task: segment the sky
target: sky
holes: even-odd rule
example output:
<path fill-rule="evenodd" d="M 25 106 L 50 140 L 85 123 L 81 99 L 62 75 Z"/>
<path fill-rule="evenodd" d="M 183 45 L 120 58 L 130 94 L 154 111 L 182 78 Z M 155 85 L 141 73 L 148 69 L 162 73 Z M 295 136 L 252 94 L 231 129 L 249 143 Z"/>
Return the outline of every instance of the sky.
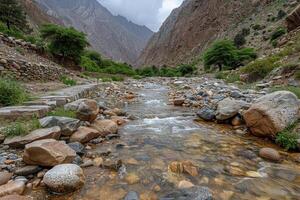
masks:
<path fill-rule="evenodd" d="M 107 8 L 115 15 L 121 15 L 125 17 L 129 20 L 137 24 L 141 25 L 145 25 L 149 28 L 154 31 L 158 31 L 159 28 L 164 21 L 169 15 L 173 9 L 180 6 L 183 0 L 98 0 L 101 4 Z"/>

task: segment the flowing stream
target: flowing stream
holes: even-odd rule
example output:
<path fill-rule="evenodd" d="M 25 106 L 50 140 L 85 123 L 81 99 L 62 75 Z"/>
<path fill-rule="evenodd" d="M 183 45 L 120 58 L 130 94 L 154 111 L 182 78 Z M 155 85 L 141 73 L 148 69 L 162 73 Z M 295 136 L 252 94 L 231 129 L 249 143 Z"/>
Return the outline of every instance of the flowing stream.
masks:
<path fill-rule="evenodd" d="M 47 199 L 111 200 L 123 199 L 129 191 L 136 191 L 143 199 L 177 200 L 176 196 L 172 198 L 164 198 L 169 194 L 178 191 L 178 183 L 184 179 L 196 185 L 208 187 L 213 195 L 214 199 L 232 199 L 283 200 L 300 199 L 300 166 L 293 163 L 284 162 L 279 164 L 267 162 L 257 156 L 259 148 L 263 146 L 273 146 L 262 139 L 259 144 L 257 138 L 249 136 L 242 136 L 235 134 L 229 127 L 208 123 L 195 122 L 194 112 L 189 108 L 175 107 L 168 104 L 168 88 L 161 85 L 148 83 L 144 85 L 144 88 L 139 90 L 139 98 L 137 102 L 128 104 L 124 109 L 130 114 L 139 117 L 123 126 L 119 131 L 121 138 L 98 145 L 93 151 L 111 150 L 110 157 L 122 160 L 124 164 L 119 171 L 115 171 L 94 167 L 85 168 L 86 184 L 82 189 L 74 194 L 59 196 L 48 195 Z M 187 160 L 192 161 L 198 168 L 199 175 L 194 177 L 187 174 L 175 174 L 170 172 L 168 165 L 174 161 L 184 161 Z M 130 180 L 125 178 L 130 175 Z"/>

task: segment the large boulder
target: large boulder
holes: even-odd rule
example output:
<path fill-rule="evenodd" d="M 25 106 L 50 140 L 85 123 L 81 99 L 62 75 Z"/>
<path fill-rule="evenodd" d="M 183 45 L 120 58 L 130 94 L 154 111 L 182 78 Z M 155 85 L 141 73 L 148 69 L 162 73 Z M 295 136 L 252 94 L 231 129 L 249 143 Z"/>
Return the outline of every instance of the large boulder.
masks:
<path fill-rule="evenodd" d="M 229 119 L 237 115 L 241 109 L 249 108 L 249 106 L 247 102 L 242 101 L 233 99 L 234 98 L 226 98 L 224 99 L 218 103 L 216 114 L 216 119 L 222 121 Z"/>
<path fill-rule="evenodd" d="M 95 138 L 99 137 L 99 131 L 91 128 L 85 127 L 81 127 L 71 136 L 70 140 L 71 142 L 75 142 L 86 143 Z"/>
<path fill-rule="evenodd" d="M 286 22 L 288 30 L 289 31 L 291 31 L 295 29 L 300 26 L 300 5 L 290 13 L 286 18 Z"/>
<path fill-rule="evenodd" d="M 47 117 L 40 119 L 40 123 L 43 128 L 47 128 L 55 126 L 59 126 L 61 129 L 62 135 L 66 136 L 70 136 L 73 133 L 79 128 L 80 124 L 80 120 L 67 117 L 52 116 L 48 116 L 50 117 Z"/>
<path fill-rule="evenodd" d="M 92 124 L 92 128 L 93 128 L 99 131 L 99 136 L 100 136 L 104 137 L 110 134 L 116 134 L 118 131 L 118 126 L 114 121 L 110 120 L 97 120 Z"/>
<path fill-rule="evenodd" d="M 0 173 L 0 186 L 5 184 L 12 178 L 13 174 L 5 171 L 1 172 Z"/>
<path fill-rule="evenodd" d="M 78 107 L 76 111 L 77 118 L 81 120 L 82 121 L 87 121 L 92 122 L 96 119 L 99 112 L 99 107 L 96 101 L 95 100 L 87 99 L 83 101 L 78 105 Z"/>
<path fill-rule="evenodd" d="M 44 140 L 40 140 L 26 145 L 25 148 L 23 156 L 23 160 L 26 164 L 33 165 L 38 165 L 47 167 L 49 166 L 53 166 L 64 163 L 71 163 L 74 159 L 76 156 L 76 152 L 72 149 L 63 141 L 57 141 L 53 139 L 46 139 Z"/>
<path fill-rule="evenodd" d="M 264 96 L 256 100 L 256 101 L 250 108 L 250 109 L 245 112 L 243 116 L 246 123 L 249 128 L 254 135 L 259 136 L 266 137 L 270 137 L 274 138 L 277 133 L 281 131 L 289 125 L 295 122 L 298 118 L 299 105 L 299 101 L 296 95 L 290 92 L 286 91 L 278 91 Z"/>
<path fill-rule="evenodd" d="M 91 122 L 95 120 L 96 119 L 99 112 L 99 107 L 98 103 L 94 100 L 90 99 L 80 99 L 73 102 L 69 103 L 64 106 L 64 109 L 67 110 L 76 111 L 77 117 L 79 119 L 83 121 L 87 121 Z"/>
<path fill-rule="evenodd" d="M 45 174 L 43 178 L 43 181 L 48 188 L 53 192 L 58 193 L 63 193 L 72 192 L 80 188 L 84 185 L 85 179 L 83 172 L 83 171 L 78 165 L 72 164 L 62 164 L 54 167 Z"/>
<path fill-rule="evenodd" d="M 56 126 L 54 126 L 54 127 L 42 129 L 38 129 L 25 136 L 18 136 L 10 138 L 6 138 L 4 142 L 5 145 L 9 145 L 11 147 L 16 147 L 21 148 L 19 147 L 24 147 L 25 145 L 38 140 L 47 139 L 59 139 L 61 135 L 61 131 L 60 127 Z"/>

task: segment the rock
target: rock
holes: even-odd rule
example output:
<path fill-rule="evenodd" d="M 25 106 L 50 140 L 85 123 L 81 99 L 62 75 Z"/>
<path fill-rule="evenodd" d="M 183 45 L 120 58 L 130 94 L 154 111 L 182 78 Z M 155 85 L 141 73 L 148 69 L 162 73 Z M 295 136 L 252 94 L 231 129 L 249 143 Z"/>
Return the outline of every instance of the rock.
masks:
<path fill-rule="evenodd" d="M 118 126 L 114 121 L 110 120 L 97 120 L 90 126 L 93 128 L 99 131 L 99 135 L 103 137 L 104 137 L 110 134 L 116 134 L 118 131 Z"/>
<path fill-rule="evenodd" d="M 0 145 L 5 139 L 5 135 L 0 133 Z"/>
<path fill-rule="evenodd" d="M 99 112 L 99 108 L 97 102 L 95 100 L 87 99 L 85 100 L 79 104 L 78 108 L 76 112 L 77 118 L 81 120 L 81 121 L 85 121 L 92 122 L 96 119 Z"/>
<path fill-rule="evenodd" d="M 184 181 L 180 181 L 178 185 L 178 188 L 181 189 L 191 188 L 195 186 L 194 184 L 188 181 L 182 180 Z"/>
<path fill-rule="evenodd" d="M 5 184 L 12 178 L 13 174 L 5 171 L 1 172 L 0 173 L 0 186 Z"/>
<path fill-rule="evenodd" d="M 77 142 L 71 142 L 73 143 L 68 143 L 68 146 L 72 149 L 79 155 L 83 155 L 85 152 L 85 148 L 81 143 Z"/>
<path fill-rule="evenodd" d="M 206 107 L 201 108 L 197 113 L 197 116 L 202 119 L 208 121 L 213 121 L 215 118 L 216 117 L 215 112 L 213 109 Z"/>
<path fill-rule="evenodd" d="M 25 136 L 18 136 L 10 138 L 6 138 L 4 142 L 4 144 L 9 146 L 12 147 L 24 147 L 25 145 L 38 140 L 47 139 L 59 139 L 61 134 L 61 130 L 60 127 L 56 126 L 51 128 L 40 129 L 36 130 Z"/>
<path fill-rule="evenodd" d="M 88 99 L 79 99 L 77 100 L 72 102 L 65 105 L 64 104 L 64 109 L 66 110 L 73 111 L 77 111 L 79 107 L 79 105 L 83 102 L 87 100 Z"/>
<path fill-rule="evenodd" d="M 286 18 L 286 22 L 288 30 L 289 31 L 291 31 L 295 29 L 300 26 L 300 6 L 299 6 L 293 10 Z"/>
<path fill-rule="evenodd" d="M 100 136 L 99 131 L 91 128 L 85 127 L 81 126 L 83 127 L 79 127 L 77 131 L 70 137 L 70 141 L 73 142 L 87 143 L 88 142 L 91 140 Z"/>
<path fill-rule="evenodd" d="M 274 149 L 270 148 L 262 148 L 261 150 L 260 148 L 259 155 L 259 156 L 263 158 L 271 161 L 278 162 L 281 160 L 281 157 L 278 151 Z"/>
<path fill-rule="evenodd" d="M 206 187 L 195 186 L 195 187 L 185 189 L 177 190 L 169 194 L 162 198 L 160 199 L 163 200 L 175 199 L 182 200 L 212 200 L 213 198 L 213 197 L 209 189 Z"/>
<path fill-rule="evenodd" d="M 185 101 L 185 99 L 183 98 L 178 98 L 173 100 L 175 101 L 173 102 L 175 106 L 182 106 Z"/>
<path fill-rule="evenodd" d="M 38 166 L 34 165 L 30 165 L 28 166 L 27 166 L 20 168 L 15 171 L 15 174 L 19 176 L 26 176 L 30 175 L 35 174 L 42 170 L 42 168 Z"/>
<path fill-rule="evenodd" d="M 28 196 L 14 195 L 16 194 L 12 195 L 8 195 L 1 198 L 1 200 L 33 200 L 33 198 Z"/>
<path fill-rule="evenodd" d="M 231 124 L 234 126 L 239 126 L 243 124 L 243 121 L 241 117 L 237 115 L 237 116 L 232 119 Z"/>
<path fill-rule="evenodd" d="M 103 164 L 103 159 L 100 157 L 96 158 L 93 160 L 93 162 L 94 166 L 99 167 Z"/>
<path fill-rule="evenodd" d="M 25 183 L 23 181 L 17 180 L 15 181 L 11 181 L 4 185 L 0 186 L 0 197 L 2 197 L 8 195 L 15 194 L 19 194 L 19 195 L 23 194 L 23 193 L 25 189 Z"/>
<path fill-rule="evenodd" d="M 122 117 L 116 116 L 112 116 L 111 119 L 113 121 L 120 126 L 121 125 L 125 124 L 126 122 L 126 120 Z"/>
<path fill-rule="evenodd" d="M 53 192 L 60 193 L 66 193 L 75 191 L 80 188 L 84 185 L 85 179 L 83 172 L 83 171 L 78 165 L 72 164 L 62 164 L 54 167 L 45 174 L 43 178 L 43 181 L 47 187 L 48 188 Z"/>
<path fill-rule="evenodd" d="M 138 177 L 139 176 L 133 173 L 129 173 L 125 178 L 125 180 L 128 184 L 132 185 L 138 183 L 140 180 L 140 178 Z"/>
<path fill-rule="evenodd" d="M 125 116 L 126 114 L 124 111 L 118 108 L 114 108 L 114 109 L 105 110 L 103 113 L 104 115 L 113 116 Z"/>
<path fill-rule="evenodd" d="M 225 98 L 225 99 L 219 102 L 217 108 L 216 115 L 216 119 L 222 121 L 229 119 L 233 117 L 239 113 L 240 109 L 247 107 L 248 105 L 247 103 L 243 101 L 239 101 L 231 98 Z"/>
<path fill-rule="evenodd" d="M 50 116 L 48 117 L 47 117 L 40 119 L 40 123 L 42 127 L 47 128 L 55 126 L 59 126 L 61 129 L 62 135 L 67 136 L 69 136 L 77 130 L 80 125 L 80 120 L 66 117 Z"/>
<path fill-rule="evenodd" d="M 198 174 L 198 170 L 196 166 L 195 167 L 191 161 L 185 161 L 181 162 L 175 161 L 170 163 L 169 168 L 171 172 L 180 174 L 181 173 L 186 173 L 192 176 L 197 176 Z"/>
<path fill-rule="evenodd" d="M 250 108 L 250 109 L 245 112 L 243 116 L 247 126 L 250 129 L 251 133 L 257 136 L 268 137 L 274 138 L 277 133 L 281 131 L 289 125 L 295 122 L 298 118 L 299 103 L 297 96 L 290 92 L 286 91 L 278 91 L 264 96 L 258 99 Z"/>
<path fill-rule="evenodd" d="M 132 191 L 128 192 L 124 199 L 125 200 L 139 200 L 138 194 L 136 192 Z"/>
<path fill-rule="evenodd" d="M 53 166 L 64 163 L 70 163 L 73 161 L 76 156 L 76 152 L 72 149 L 63 141 L 57 141 L 53 139 L 46 139 L 44 140 L 40 140 L 26 145 L 25 148 L 23 156 L 23 161 L 27 164 L 32 165 L 49 166 Z"/>

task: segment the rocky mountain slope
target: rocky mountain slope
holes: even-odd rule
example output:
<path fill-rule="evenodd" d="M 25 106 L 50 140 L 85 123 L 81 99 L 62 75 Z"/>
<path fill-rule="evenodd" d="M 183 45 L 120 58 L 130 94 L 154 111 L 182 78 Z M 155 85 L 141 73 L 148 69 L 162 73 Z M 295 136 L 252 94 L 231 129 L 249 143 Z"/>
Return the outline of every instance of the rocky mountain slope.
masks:
<path fill-rule="evenodd" d="M 249 1 L 221 0 L 186 0 L 178 9 L 174 10 L 167 20 L 162 26 L 159 32 L 153 35 L 137 62 L 136 66 L 151 65 L 176 65 L 183 62 L 187 62 L 201 54 L 208 46 L 213 41 L 219 38 L 232 38 L 243 28 L 247 28 L 251 29 L 251 33 L 248 37 L 248 45 L 257 48 L 267 45 L 268 36 L 282 20 L 275 19 L 282 8 L 287 13 L 297 5 L 297 1 L 264 0 L 260 1 L 256 0 Z M 259 25 L 261 29 L 253 29 Z"/>
<path fill-rule="evenodd" d="M 121 16 L 114 16 L 96 0 L 36 0 L 40 8 L 41 8 L 48 14 L 63 21 L 64 25 L 73 27 L 86 33 L 89 39 L 91 45 L 94 49 L 100 51 L 105 56 L 118 61 L 133 63 L 137 58 L 151 36 L 153 31 L 144 26 L 140 26 L 128 21 L 128 20 Z"/>

